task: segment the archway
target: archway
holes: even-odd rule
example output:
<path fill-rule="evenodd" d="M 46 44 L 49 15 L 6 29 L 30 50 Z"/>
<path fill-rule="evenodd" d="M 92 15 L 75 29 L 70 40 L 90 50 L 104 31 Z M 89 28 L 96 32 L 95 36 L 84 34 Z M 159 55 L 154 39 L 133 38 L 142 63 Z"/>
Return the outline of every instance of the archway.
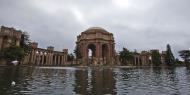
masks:
<path fill-rule="evenodd" d="M 88 64 L 92 64 L 93 62 L 93 58 L 95 57 L 96 47 L 94 44 L 89 44 L 87 48 L 88 52 Z"/>
<path fill-rule="evenodd" d="M 114 62 L 115 59 L 113 58 L 115 57 L 114 38 L 112 33 L 110 33 L 104 29 L 99 27 L 93 27 L 86 30 L 79 35 L 77 37 L 76 46 L 81 48 L 79 50 L 81 54 L 81 58 L 78 60 L 81 62 L 83 62 L 83 65 L 88 65 L 89 63 L 93 63 L 93 65 L 101 65 L 108 62 L 109 60 L 110 64 Z M 103 61 L 103 58 L 107 60 L 105 61 Z M 89 59 L 93 59 L 94 60 L 89 60 Z"/>

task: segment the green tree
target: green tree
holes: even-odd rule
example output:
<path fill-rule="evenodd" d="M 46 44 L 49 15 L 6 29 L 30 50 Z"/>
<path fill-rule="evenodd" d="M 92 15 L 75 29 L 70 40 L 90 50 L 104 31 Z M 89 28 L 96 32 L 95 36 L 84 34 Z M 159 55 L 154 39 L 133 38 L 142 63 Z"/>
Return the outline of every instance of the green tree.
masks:
<path fill-rule="evenodd" d="M 69 55 L 68 53 L 67 59 L 68 57 L 68 61 L 73 61 L 74 60 L 74 56 L 71 52 Z"/>
<path fill-rule="evenodd" d="M 152 58 L 152 61 L 153 65 L 158 66 L 162 63 L 161 62 L 160 53 L 158 51 L 154 50 L 153 50 L 151 54 Z"/>
<path fill-rule="evenodd" d="M 4 58 L 8 61 L 15 60 L 16 59 L 20 61 L 24 56 L 24 49 L 20 47 L 16 46 L 10 46 L 10 47 L 3 49 L 2 53 L 3 51 L 3 58 Z"/>
<path fill-rule="evenodd" d="M 29 36 L 27 32 L 23 32 L 21 36 L 20 46 L 18 47 L 15 42 L 10 43 L 10 47 L 6 48 L 3 49 L 0 53 L 0 57 L 7 60 L 8 61 L 16 60 L 16 59 L 20 61 L 23 59 L 26 54 L 28 54 L 31 49 L 31 47 L 29 45 Z"/>
<path fill-rule="evenodd" d="M 179 54 L 180 56 L 184 61 L 186 65 L 190 62 L 190 50 L 183 50 L 179 51 Z"/>
<path fill-rule="evenodd" d="M 175 57 L 174 57 L 172 52 L 171 49 L 170 45 L 168 43 L 167 47 L 165 59 L 167 59 L 165 61 L 167 65 L 174 65 L 175 63 Z"/>
<path fill-rule="evenodd" d="M 127 65 L 129 61 L 132 61 L 133 59 L 133 53 L 128 50 L 125 48 L 123 48 L 123 50 L 119 52 L 119 60 L 120 60 L 122 64 Z"/>
<path fill-rule="evenodd" d="M 83 58 L 82 57 L 78 46 L 76 46 L 74 52 L 75 55 L 77 59 Z"/>
<path fill-rule="evenodd" d="M 21 36 L 20 47 L 24 49 L 25 54 L 28 54 L 31 50 L 32 49 L 30 45 L 29 46 L 30 42 L 29 35 L 27 32 L 23 32 Z"/>

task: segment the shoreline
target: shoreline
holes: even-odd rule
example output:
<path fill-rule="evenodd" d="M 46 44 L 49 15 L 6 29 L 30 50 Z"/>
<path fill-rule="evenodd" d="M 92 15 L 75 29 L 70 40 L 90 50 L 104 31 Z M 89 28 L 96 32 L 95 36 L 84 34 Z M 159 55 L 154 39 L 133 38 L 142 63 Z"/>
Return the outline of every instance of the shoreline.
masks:
<path fill-rule="evenodd" d="M 162 67 L 166 67 L 170 68 L 175 67 L 188 67 L 183 65 L 175 66 L 126 66 L 128 65 L 124 66 L 116 66 L 118 65 L 112 66 L 39 66 L 25 65 L 20 65 L 16 66 L 12 65 L 0 65 L 0 67 L 49 67 L 47 68 L 56 67 L 61 67 L 59 68 L 64 67 L 68 67 L 83 68 L 143 68 L 150 67 L 155 68 Z"/>

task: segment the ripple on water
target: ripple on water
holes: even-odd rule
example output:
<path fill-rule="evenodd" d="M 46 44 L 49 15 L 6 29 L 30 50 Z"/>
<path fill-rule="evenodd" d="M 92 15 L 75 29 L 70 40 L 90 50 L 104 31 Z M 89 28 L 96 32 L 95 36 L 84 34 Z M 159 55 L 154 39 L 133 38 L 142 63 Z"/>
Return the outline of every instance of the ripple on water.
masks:
<path fill-rule="evenodd" d="M 44 67 L 28 68 L 24 67 L 22 68 L 0 68 L 0 93 L 5 94 L 14 95 L 18 94 L 41 95 L 76 95 L 74 94 L 83 95 L 88 95 L 95 94 L 100 95 L 104 94 L 109 95 L 114 95 L 116 94 L 121 95 L 125 94 L 130 95 L 178 95 L 185 95 L 190 94 L 190 70 L 184 67 L 170 68 L 147 68 L 149 67 L 141 68 L 132 68 L 128 67 L 124 68 L 116 67 L 109 68 L 109 67 L 104 68 L 100 67 L 91 68 L 87 67 Z M 16 82 L 15 86 L 10 86 L 12 81 Z"/>

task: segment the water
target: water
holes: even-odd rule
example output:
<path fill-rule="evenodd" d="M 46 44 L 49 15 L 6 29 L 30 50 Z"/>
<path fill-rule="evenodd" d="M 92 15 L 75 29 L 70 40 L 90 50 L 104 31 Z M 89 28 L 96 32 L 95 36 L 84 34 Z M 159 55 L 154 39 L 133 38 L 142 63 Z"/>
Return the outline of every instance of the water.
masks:
<path fill-rule="evenodd" d="M 92 68 L 86 67 L 0 67 L 0 94 L 3 95 L 76 95 L 74 94 L 83 95 L 100 95 L 104 94 L 113 95 L 117 94 L 118 95 L 177 95 L 190 95 L 190 70 L 185 67 L 169 68 L 164 67 L 156 68 L 145 67 L 137 68 L 127 67 L 123 68 L 119 67 L 96 67 Z M 15 82 L 15 85 L 12 85 L 12 82 Z"/>

